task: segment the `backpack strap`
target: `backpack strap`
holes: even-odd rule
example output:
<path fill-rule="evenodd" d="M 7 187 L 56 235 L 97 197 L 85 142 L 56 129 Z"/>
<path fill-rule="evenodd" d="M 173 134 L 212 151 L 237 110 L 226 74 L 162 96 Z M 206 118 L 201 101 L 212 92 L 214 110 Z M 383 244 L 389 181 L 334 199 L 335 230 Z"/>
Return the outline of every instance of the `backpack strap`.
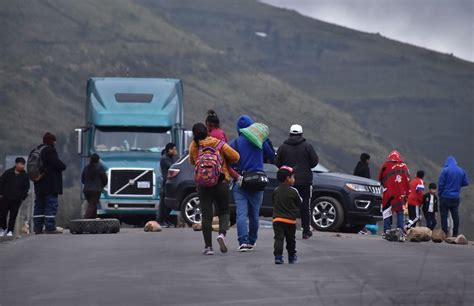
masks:
<path fill-rule="evenodd" d="M 217 145 L 215 149 L 217 150 L 215 151 L 220 151 L 223 147 L 225 144 L 225 142 L 224 141 L 220 141 L 218 145 Z"/>

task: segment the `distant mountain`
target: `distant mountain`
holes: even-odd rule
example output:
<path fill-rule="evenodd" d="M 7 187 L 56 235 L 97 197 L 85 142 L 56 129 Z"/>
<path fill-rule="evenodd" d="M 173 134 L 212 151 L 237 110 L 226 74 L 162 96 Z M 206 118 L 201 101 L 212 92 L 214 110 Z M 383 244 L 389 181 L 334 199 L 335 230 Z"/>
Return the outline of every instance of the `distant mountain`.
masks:
<path fill-rule="evenodd" d="M 392 148 L 399 148 L 413 171 L 423 167 L 428 173 L 427 180 L 435 180 L 446 155 L 453 152 L 458 158 L 459 162 L 473 173 L 473 73 L 474 64 L 446 55 L 389 40 L 378 35 L 363 33 L 304 17 L 292 11 L 272 7 L 255 1 L 183 0 L 162 1 L 148 0 L 113 0 L 91 1 L 28 0 L 13 2 L 0 8 L 0 100 L 1 106 L 0 129 L 0 145 L 2 154 L 25 153 L 39 142 L 45 130 L 59 134 L 60 150 L 71 165 L 68 171 L 67 186 L 76 192 L 68 197 L 78 196 L 78 171 L 73 128 L 83 124 L 85 104 L 85 85 L 88 78 L 94 76 L 176 77 L 183 80 L 185 89 L 185 118 L 188 127 L 204 118 L 205 110 L 212 108 L 217 111 L 230 137 L 235 137 L 235 120 L 244 113 L 269 124 L 275 146 L 284 140 L 292 123 L 298 122 L 304 126 L 306 136 L 315 146 L 324 164 L 333 169 L 351 172 L 361 152 L 369 152 L 373 157 L 372 174 L 376 174 L 378 166 Z M 474 198 L 471 186 L 465 202 Z"/>

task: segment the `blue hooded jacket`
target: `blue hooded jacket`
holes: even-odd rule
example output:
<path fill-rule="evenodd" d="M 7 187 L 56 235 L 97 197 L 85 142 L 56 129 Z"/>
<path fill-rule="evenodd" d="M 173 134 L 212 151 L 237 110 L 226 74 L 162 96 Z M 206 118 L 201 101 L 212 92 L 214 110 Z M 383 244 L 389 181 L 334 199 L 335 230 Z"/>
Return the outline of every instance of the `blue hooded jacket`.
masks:
<path fill-rule="evenodd" d="M 438 193 L 442 198 L 453 199 L 460 199 L 460 191 L 461 187 L 468 186 L 468 179 L 466 174 L 464 170 L 457 165 L 457 161 L 453 156 L 449 156 L 447 159 L 439 177 L 438 184 Z"/>
<path fill-rule="evenodd" d="M 253 124 L 254 122 L 248 115 L 244 115 L 239 118 L 237 122 L 237 126 L 238 138 L 231 142 L 231 147 L 238 151 L 240 156 L 240 159 L 236 166 L 239 172 L 244 172 L 263 171 L 263 167 L 264 159 L 268 159 L 273 164 L 275 157 L 275 152 L 271 143 L 268 139 L 263 144 L 262 150 L 251 143 L 240 131 L 240 129 L 245 128 Z"/>

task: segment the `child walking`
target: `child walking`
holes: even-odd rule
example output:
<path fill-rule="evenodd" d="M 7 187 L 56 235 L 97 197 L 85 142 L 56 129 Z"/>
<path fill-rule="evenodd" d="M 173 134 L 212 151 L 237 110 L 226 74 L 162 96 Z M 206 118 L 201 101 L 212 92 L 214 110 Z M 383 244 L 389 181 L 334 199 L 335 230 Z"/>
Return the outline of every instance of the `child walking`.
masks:
<path fill-rule="evenodd" d="M 297 190 L 293 186 L 295 182 L 293 167 L 283 166 L 277 171 L 277 178 L 280 184 L 273 192 L 273 216 L 274 242 L 274 248 L 275 264 L 284 264 L 283 253 L 284 242 L 286 239 L 286 247 L 288 254 L 288 263 L 293 264 L 297 261 L 295 236 L 296 228 L 296 219 L 302 200 Z"/>
<path fill-rule="evenodd" d="M 434 183 L 430 183 L 429 186 L 429 192 L 424 195 L 423 200 L 423 208 L 422 206 L 423 211 L 426 221 L 426 226 L 432 230 L 436 227 L 437 223 L 436 218 L 436 212 L 438 212 L 438 198 L 436 194 L 437 190 L 437 185 Z"/>

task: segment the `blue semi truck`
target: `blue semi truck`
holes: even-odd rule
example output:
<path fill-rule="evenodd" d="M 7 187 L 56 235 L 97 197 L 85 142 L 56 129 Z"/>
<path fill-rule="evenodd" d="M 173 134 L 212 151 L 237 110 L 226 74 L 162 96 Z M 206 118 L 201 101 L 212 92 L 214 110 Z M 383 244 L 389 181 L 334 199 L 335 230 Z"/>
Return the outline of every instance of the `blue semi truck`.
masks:
<path fill-rule="evenodd" d="M 98 208 L 98 215 L 102 217 L 113 217 L 123 220 L 146 220 L 155 216 L 160 202 L 161 173 L 159 164 L 162 150 L 168 142 L 175 142 L 180 155 L 185 152 L 190 134 L 183 128 L 183 86 L 181 81 L 176 79 L 136 78 L 92 78 L 87 81 L 86 126 L 76 129 L 78 137 L 78 152 L 81 157 L 81 169 L 87 164 L 88 157 L 94 153 L 99 154 L 108 176 L 109 182 L 102 194 Z"/>

